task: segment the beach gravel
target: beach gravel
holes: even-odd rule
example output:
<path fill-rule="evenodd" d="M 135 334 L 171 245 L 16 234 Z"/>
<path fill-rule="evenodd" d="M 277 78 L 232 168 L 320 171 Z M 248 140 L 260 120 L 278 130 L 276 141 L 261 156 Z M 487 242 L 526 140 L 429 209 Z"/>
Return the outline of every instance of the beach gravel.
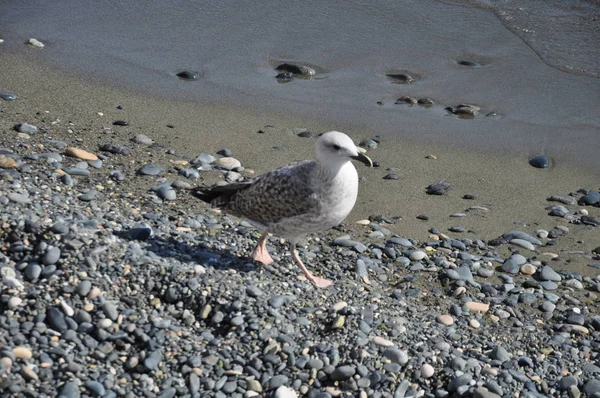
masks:
<path fill-rule="evenodd" d="M 9 155 L 19 167 L 0 170 L 0 386 L 9 396 L 114 397 L 387 397 L 504 396 L 597 397 L 600 389 L 600 315 L 598 301 L 600 279 L 571 272 L 564 262 L 543 254 L 554 249 L 548 240 L 567 239 L 575 228 L 598 228 L 570 208 L 570 231 L 553 227 L 544 213 L 547 235 L 532 227 L 507 232 L 487 243 L 468 227 L 456 227 L 444 234 L 430 224 L 428 241 L 393 233 L 393 220 L 374 211 L 367 222 L 339 226 L 325 233 L 306 237 L 298 249 L 314 271 L 336 281 L 333 287 L 318 290 L 291 264 L 289 249 L 279 237 L 268 238 L 267 247 L 275 262 L 264 267 L 248 258 L 259 235 L 248 222 L 210 211 L 192 199 L 187 191 L 194 185 L 177 179 L 200 180 L 208 173 L 221 179 L 245 180 L 249 175 L 242 162 L 223 149 L 221 159 L 206 152 L 186 160 L 156 146 L 147 136 L 135 135 L 133 148 L 125 147 L 131 135 L 100 146 L 101 155 L 79 149 L 89 147 L 67 134 L 59 136 L 61 149 L 47 150 L 57 138 L 41 127 L 24 146 L 16 138 L 16 130 L 2 137 L 2 156 Z M 595 196 L 588 191 L 572 196 L 596 218 Z M 443 182 L 429 186 L 425 195 L 444 195 L 451 185 Z M 597 264 L 597 253 L 583 252 L 590 265 Z M 449 211 L 467 221 L 472 213 Z M 202 149 L 213 154 L 223 147 Z M 427 199 L 442 202 L 449 195 Z"/>

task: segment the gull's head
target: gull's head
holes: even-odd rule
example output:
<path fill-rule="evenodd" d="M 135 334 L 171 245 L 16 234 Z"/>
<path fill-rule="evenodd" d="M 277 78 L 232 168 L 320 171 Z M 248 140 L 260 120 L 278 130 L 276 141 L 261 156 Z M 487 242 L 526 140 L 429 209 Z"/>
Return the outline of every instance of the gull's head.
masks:
<path fill-rule="evenodd" d="M 325 163 L 344 163 L 352 159 L 360 161 L 369 167 L 373 166 L 371 159 L 358 149 L 350 137 L 343 133 L 335 131 L 331 131 L 324 134 L 319 137 L 316 144 L 316 156 L 319 161 Z"/>

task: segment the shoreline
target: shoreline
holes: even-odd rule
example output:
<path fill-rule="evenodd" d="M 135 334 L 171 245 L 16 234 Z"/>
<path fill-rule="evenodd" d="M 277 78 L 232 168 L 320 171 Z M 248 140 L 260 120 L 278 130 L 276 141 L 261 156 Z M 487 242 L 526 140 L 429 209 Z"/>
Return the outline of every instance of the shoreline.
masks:
<path fill-rule="evenodd" d="M 99 145 L 112 142 L 127 146 L 132 135 L 144 133 L 161 145 L 192 159 L 202 152 L 215 153 L 224 148 L 232 150 L 234 156 L 259 174 L 294 161 L 314 158 L 314 138 L 299 138 L 294 132 L 304 128 L 316 134 L 332 130 L 342 130 L 357 142 L 374 136 L 355 126 L 336 126 L 321 121 L 221 105 L 174 101 L 144 96 L 101 84 L 98 80 L 85 81 L 79 76 L 67 76 L 64 72 L 46 69 L 30 57 L 19 57 L 13 55 L 5 67 L 6 72 L 0 79 L 2 90 L 15 92 L 18 96 L 16 101 L 3 103 L 4 130 L 11 133 L 14 124 L 29 122 L 46 128 L 57 138 L 79 139 L 82 147 L 96 151 Z M 560 163 L 547 169 L 534 169 L 524 157 L 493 154 L 431 143 L 427 144 L 383 136 L 378 148 L 369 150 L 369 155 L 381 164 L 380 168 L 368 169 L 356 164 L 359 174 L 366 179 L 361 185 L 357 203 L 347 221 L 348 225 L 372 215 L 403 218 L 390 226 L 393 232 L 427 241 L 431 226 L 456 237 L 478 237 L 485 240 L 493 239 L 512 229 L 527 228 L 531 234 L 536 229 L 553 229 L 558 225 L 569 225 L 566 220 L 548 216 L 545 208 L 557 203 L 545 201 L 551 195 L 567 195 L 580 189 L 597 190 L 599 174 Z M 553 250 L 591 253 L 595 244 L 586 226 L 573 226 L 564 245 L 560 242 Z M 570 269 L 589 275 L 594 273 L 586 265 L 586 255 L 565 255 Z M 438 196 L 425 194 L 426 187 L 439 181 L 450 182 L 451 188 L 446 195 Z M 152 155 L 165 167 L 172 165 L 172 159 L 157 149 Z M 453 234 L 447 230 L 456 225 L 474 233 Z M 203 184 L 215 183 L 221 177 L 208 173 Z M 126 120 L 131 124 L 126 127 L 112 126 L 113 120 Z M 486 207 L 489 211 L 466 212 L 472 206 Z M 400 180 L 383 180 L 384 175 L 398 174 Z M 465 195 L 475 195 L 475 200 L 461 199 Z M 465 213 L 467 217 L 449 217 L 456 213 Z M 597 208 L 592 208 L 590 215 L 598 217 Z M 137 192 L 142 193 L 149 187 L 137 187 Z M 416 218 L 423 215 L 429 217 L 428 222 Z M 437 159 L 427 159 L 426 155 L 434 155 Z"/>

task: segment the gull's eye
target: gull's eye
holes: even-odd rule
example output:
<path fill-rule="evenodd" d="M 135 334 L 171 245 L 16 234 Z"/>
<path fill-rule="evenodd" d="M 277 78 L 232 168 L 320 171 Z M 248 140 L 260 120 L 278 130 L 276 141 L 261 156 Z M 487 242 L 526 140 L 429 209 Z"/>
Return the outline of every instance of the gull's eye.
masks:
<path fill-rule="evenodd" d="M 341 148 L 339 145 L 335 144 L 333 145 L 333 149 L 338 150 L 342 149 Z"/>

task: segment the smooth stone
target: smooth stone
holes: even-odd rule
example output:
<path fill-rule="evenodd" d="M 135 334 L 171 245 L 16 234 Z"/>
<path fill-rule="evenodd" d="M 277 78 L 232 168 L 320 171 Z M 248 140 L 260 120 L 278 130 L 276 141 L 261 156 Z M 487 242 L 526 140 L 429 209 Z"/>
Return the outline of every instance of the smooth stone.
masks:
<path fill-rule="evenodd" d="M 577 203 L 581 205 L 587 205 L 592 206 L 597 204 L 600 203 L 600 192 L 596 191 L 591 191 L 579 199 Z"/>
<path fill-rule="evenodd" d="M 156 369 L 159 364 L 162 360 L 162 356 L 160 352 L 158 351 L 153 351 L 144 359 L 143 363 L 145 367 L 149 370 L 153 370 Z"/>
<path fill-rule="evenodd" d="M 559 287 L 558 286 L 555 282 L 551 281 L 543 281 L 539 283 L 539 286 L 543 288 L 545 290 L 555 290 Z"/>
<path fill-rule="evenodd" d="M 149 145 L 153 144 L 154 141 L 151 138 L 144 134 L 136 134 L 132 139 L 132 141 L 138 143 L 138 144 Z"/>
<path fill-rule="evenodd" d="M 42 272 L 42 267 L 37 263 L 30 263 L 26 268 L 24 272 L 24 275 L 26 279 L 30 281 L 34 281 L 38 279 L 40 276 Z"/>
<path fill-rule="evenodd" d="M 563 282 L 563 286 L 569 287 L 574 289 L 579 290 L 583 289 L 583 283 L 576 279 L 570 279 Z"/>
<path fill-rule="evenodd" d="M 546 156 L 538 156 L 529 160 L 529 164 L 534 167 L 539 168 L 548 168 L 550 164 L 550 159 Z"/>
<path fill-rule="evenodd" d="M 532 243 L 522 239 L 512 239 L 508 242 L 515 245 L 531 251 L 534 251 L 535 249 L 534 245 Z"/>
<path fill-rule="evenodd" d="M 93 189 L 79 196 L 79 200 L 86 202 L 89 202 L 96 199 L 99 195 L 99 192 Z"/>
<path fill-rule="evenodd" d="M 444 315 L 438 315 L 436 319 L 437 319 L 437 321 L 447 326 L 452 325 L 454 322 L 454 320 L 452 316 L 443 314 Z"/>
<path fill-rule="evenodd" d="M 125 180 L 125 176 L 122 171 L 118 170 L 114 170 L 110 172 L 110 177 L 114 180 L 119 181 L 123 181 Z"/>
<path fill-rule="evenodd" d="M 513 239 L 522 239 L 527 241 L 535 245 L 539 246 L 543 245 L 541 244 L 543 243 L 536 238 L 532 236 L 521 231 L 515 231 L 506 232 L 501 236 L 508 241 L 512 240 Z"/>
<path fill-rule="evenodd" d="M 33 355 L 31 349 L 30 349 L 26 347 L 20 346 L 12 349 L 12 353 L 16 359 L 31 359 Z"/>
<path fill-rule="evenodd" d="M 84 160 L 88 160 L 92 161 L 99 160 L 97 156 L 96 155 L 92 153 L 78 148 L 72 147 L 67 147 L 64 151 L 65 155 L 73 157 Z"/>
<path fill-rule="evenodd" d="M 490 353 L 490 357 L 493 359 L 503 362 L 503 363 L 511 359 L 509 354 L 504 347 L 500 346 L 496 346 Z"/>
<path fill-rule="evenodd" d="M 421 377 L 426 379 L 432 377 L 434 374 L 434 370 L 433 366 L 427 363 L 426 363 L 421 366 L 420 373 Z"/>
<path fill-rule="evenodd" d="M 531 264 L 527 263 L 527 264 L 522 265 L 520 269 L 520 272 L 525 275 L 532 275 L 536 273 L 537 268 Z"/>
<path fill-rule="evenodd" d="M 430 195 L 442 195 L 446 193 L 450 188 L 452 186 L 448 183 L 443 181 L 441 181 L 434 184 L 429 185 L 426 189 L 426 193 Z"/>
<path fill-rule="evenodd" d="M 556 305 L 549 301 L 545 301 L 541 303 L 540 308 L 543 312 L 546 312 L 550 313 L 554 311 L 556 307 Z"/>
<path fill-rule="evenodd" d="M 519 273 L 519 266 L 516 262 L 509 258 L 509 259 L 504 262 L 501 267 L 502 272 L 506 272 L 514 275 Z"/>
<path fill-rule="evenodd" d="M 464 304 L 470 311 L 477 312 L 481 312 L 486 313 L 489 309 L 489 304 L 482 303 L 476 302 L 467 302 Z"/>
<path fill-rule="evenodd" d="M 88 389 L 94 396 L 99 397 L 103 397 L 106 392 L 104 386 L 100 383 L 94 380 L 88 380 L 85 384 L 86 389 Z"/>
<path fill-rule="evenodd" d="M 100 146 L 100 150 L 106 152 L 119 155 L 129 155 L 132 153 L 132 149 L 126 146 L 114 144 L 105 144 Z"/>
<path fill-rule="evenodd" d="M 49 307 L 46 311 L 46 322 L 50 328 L 58 332 L 65 333 L 68 329 L 68 325 L 65 318 L 63 312 L 54 307 Z"/>
<path fill-rule="evenodd" d="M 427 256 L 425 252 L 418 250 L 411 252 L 410 257 L 411 260 L 415 261 L 419 261 L 423 260 Z"/>
<path fill-rule="evenodd" d="M 561 378 L 558 383 L 559 388 L 561 391 L 565 391 L 569 389 L 569 387 L 574 385 L 575 387 L 578 383 L 578 379 L 575 376 L 569 375 Z"/>
<path fill-rule="evenodd" d="M 388 348 L 383 352 L 383 356 L 393 362 L 403 366 L 407 363 L 409 359 L 408 355 L 405 351 L 395 348 Z"/>
<path fill-rule="evenodd" d="M 200 72 L 192 71 L 181 71 L 176 74 L 176 76 L 183 80 L 192 81 L 197 80 L 201 77 L 201 73 Z"/>
<path fill-rule="evenodd" d="M 540 280 L 545 281 L 547 281 L 558 282 L 562 280 L 562 277 L 555 271 L 550 267 L 548 266 L 542 266 L 540 270 L 539 275 Z"/>
<path fill-rule="evenodd" d="M 103 161 L 101 160 L 90 160 L 86 162 L 92 167 L 96 169 L 101 169 L 103 165 Z"/>
<path fill-rule="evenodd" d="M 17 193 L 13 192 L 9 192 L 6 196 L 10 201 L 21 204 L 29 204 L 33 201 L 30 198 L 22 194 Z"/>
<path fill-rule="evenodd" d="M 178 173 L 183 176 L 190 179 L 196 179 L 200 178 L 200 175 L 197 170 L 186 168 L 184 169 L 180 169 Z"/>
<path fill-rule="evenodd" d="M 225 157 L 217 159 L 213 162 L 213 166 L 221 168 L 230 171 L 238 167 L 241 167 L 241 162 L 238 160 L 232 157 Z"/>
<path fill-rule="evenodd" d="M 15 94 L 3 92 L 0 92 L 0 98 L 1 98 L 6 101 L 11 101 L 16 99 L 17 97 L 17 95 Z"/>
<path fill-rule="evenodd" d="M 17 125 L 17 131 L 18 131 L 25 134 L 32 135 L 38 132 L 38 128 L 35 126 L 27 123 L 24 123 Z"/>
<path fill-rule="evenodd" d="M 75 290 L 76 293 L 82 297 L 86 297 L 89 293 L 92 287 L 92 282 L 88 280 L 82 280 L 77 286 Z"/>
<path fill-rule="evenodd" d="M 286 386 L 282 386 L 276 389 L 274 396 L 273 394 L 273 398 L 298 398 L 298 394 L 292 389 Z"/>
<path fill-rule="evenodd" d="M 52 247 L 45 253 L 42 259 L 42 263 L 45 265 L 51 265 L 57 263 L 60 258 L 61 254 L 61 252 L 60 248 L 56 247 Z"/>
<path fill-rule="evenodd" d="M 583 391 L 584 394 L 587 394 L 588 397 L 595 398 L 600 398 L 600 379 L 589 379 L 584 386 Z"/>
<path fill-rule="evenodd" d="M 62 169 L 64 172 L 70 175 L 81 176 L 90 176 L 91 172 L 90 170 L 81 168 L 73 167 L 68 167 Z"/>
<path fill-rule="evenodd" d="M 40 48 L 44 48 L 45 46 L 42 42 L 34 38 L 30 38 L 28 41 L 28 44 L 34 47 Z"/>
<path fill-rule="evenodd" d="M 308 66 L 300 64 L 283 63 L 274 68 L 278 71 L 290 73 L 296 75 L 304 76 L 308 77 L 316 75 L 316 71 L 312 68 Z"/>
<path fill-rule="evenodd" d="M 356 368 L 354 366 L 348 365 L 338 366 L 330 375 L 331 380 L 336 381 L 343 381 L 348 379 L 353 376 L 356 372 Z"/>
<path fill-rule="evenodd" d="M 160 174 L 165 171 L 163 167 L 156 165 L 152 164 L 149 164 L 145 165 L 139 169 L 138 169 L 137 173 L 141 175 L 156 176 Z"/>
<path fill-rule="evenodd" d="M 156 192 L 159 197 L 164 200 L 173 201 L 177 199 L 176 191 L 171 187 L 169 186 L 161 186 L 163 187 L 159 188 Z"/>
<path fill-rule="evenodd" d="M 113 122 L 113 125 L 118 126 L 127 126 L 130 124 L 126 121 L 122 120 L 117 120 Z"/>

